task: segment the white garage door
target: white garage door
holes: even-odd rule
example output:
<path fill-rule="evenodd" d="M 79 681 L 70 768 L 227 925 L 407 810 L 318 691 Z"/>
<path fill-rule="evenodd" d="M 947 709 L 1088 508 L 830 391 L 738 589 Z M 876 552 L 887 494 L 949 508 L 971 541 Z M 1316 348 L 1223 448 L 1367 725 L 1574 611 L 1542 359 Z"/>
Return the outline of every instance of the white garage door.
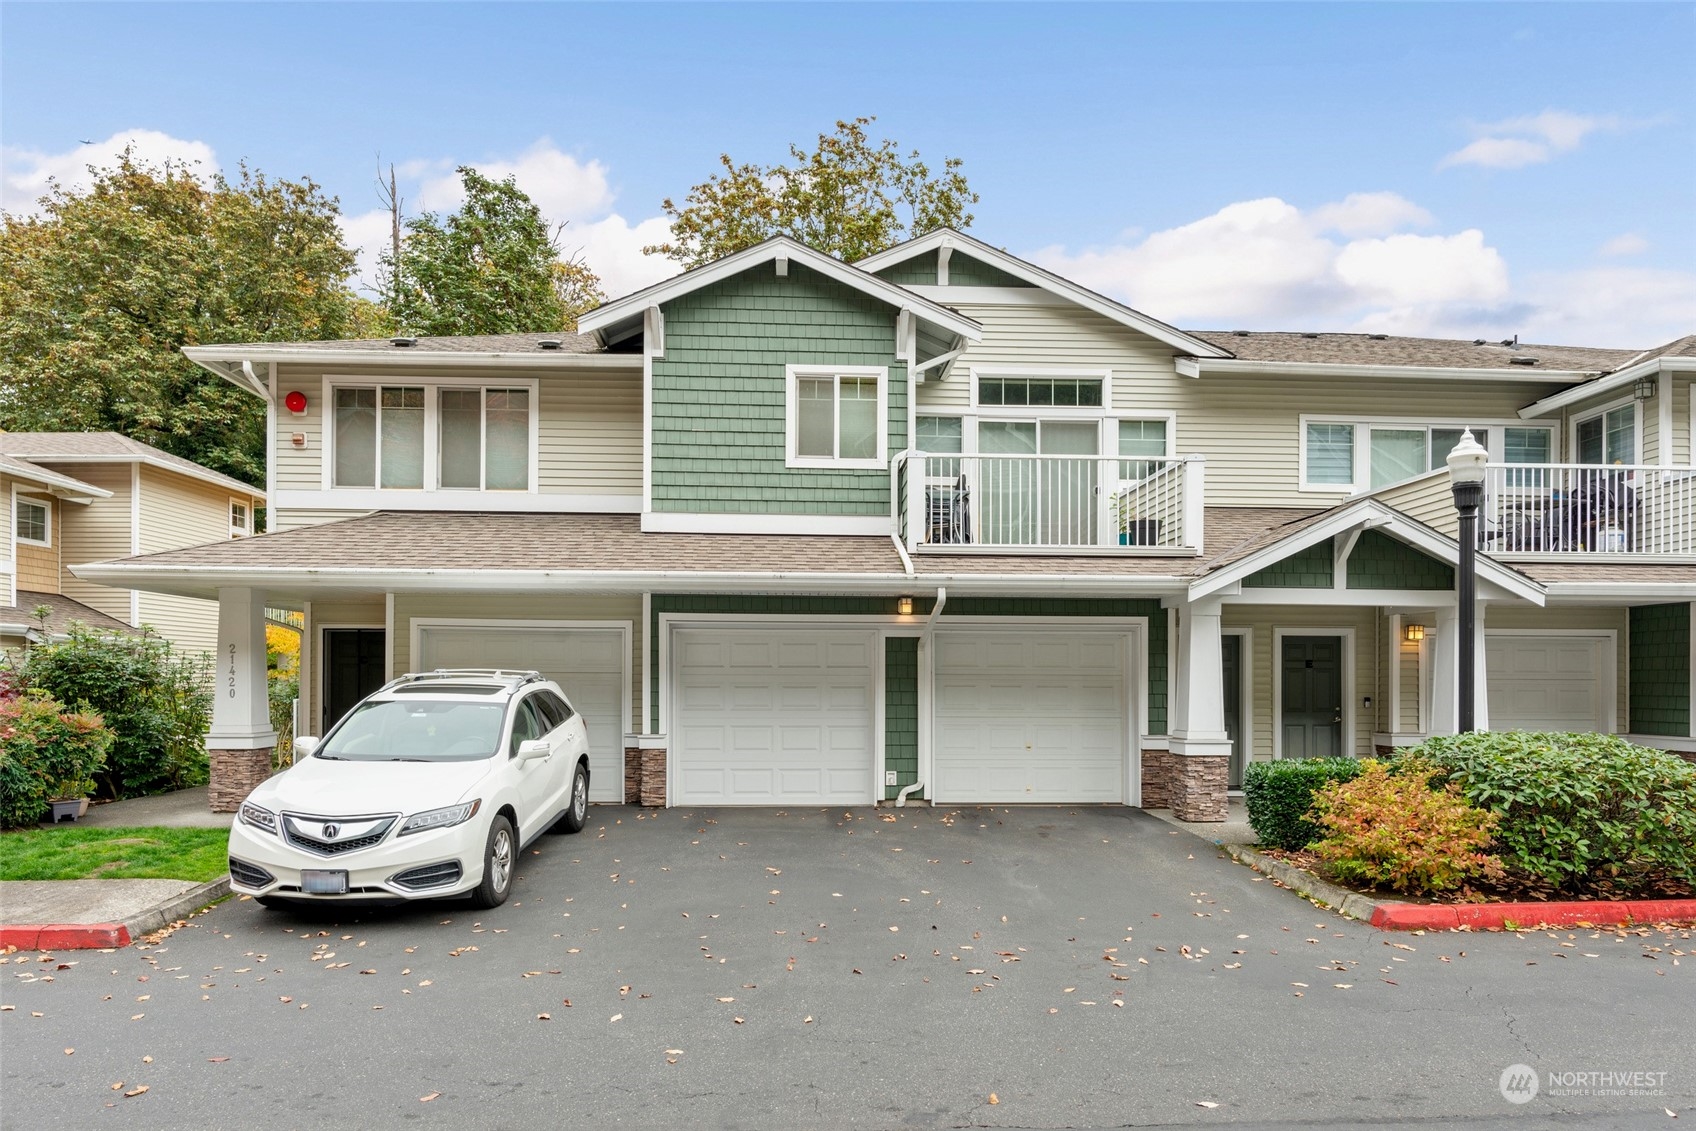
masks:
<path fill-rule="evenodd" d="M 670 722 L 673 744 L 672 803 L 680 805 L 864 804 L 873 801 L 874 721 L 873 677 L 876 634 L 858 631 L 677 629 L 672 638 L 673 716 Z"/>
<path fill-rule="evenodd" d="M 627 637 L 621 629 L 543 628 L 492 626 L 421 626 L 418 665 L 423 671 L 438 668 L 492 668 L 535 670 L 557 681 L 586 723 L 590 747 L 591 801 L 616 803 L 623 801 L 623 739 L 629 703 L 625 679 Z"/>
<path fill-rule="evenodd" d="M 1027 630 L 1012 632 L 937 632 L 934 666 L 934 798 L 943 803 L 1047 802 L 1125 802 L 1126 748 L 1129 724 L 1126 669 L 1128 648 L 1125 634 Z"/>
<path fill-rule="evenodd" d="M 1607 707 L 1602 677 L 1608 643 L 1603 637 L 1520 635 L 1491 633 L 1486 637 L 1489 727 L 1493 730 L 1588 731 L 1607 730 Z"/>

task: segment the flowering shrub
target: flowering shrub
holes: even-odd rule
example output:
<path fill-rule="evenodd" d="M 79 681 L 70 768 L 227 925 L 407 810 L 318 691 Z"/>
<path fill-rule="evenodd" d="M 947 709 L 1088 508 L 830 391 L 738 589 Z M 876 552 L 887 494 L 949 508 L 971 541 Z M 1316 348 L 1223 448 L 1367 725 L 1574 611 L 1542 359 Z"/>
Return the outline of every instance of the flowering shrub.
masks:
<path fill-rule="evenodd" d="M 1432 766 L 1405 757 L 1394 767 L 1376 760 L 1365 760 L 1356 778 L 1326 785 L 1314 793 L 1312 816 L 1327 834 L 1311 847 L 1342 881 L 1382 886 L 1408 894 L 1428 894 L 1455 890 L 1475 879 L 1494 880 L 1502 876 L 1501 862 L 1488 852 L 1496 817 L 1469 804 L 1455 785 L 1431 786 Z"/>

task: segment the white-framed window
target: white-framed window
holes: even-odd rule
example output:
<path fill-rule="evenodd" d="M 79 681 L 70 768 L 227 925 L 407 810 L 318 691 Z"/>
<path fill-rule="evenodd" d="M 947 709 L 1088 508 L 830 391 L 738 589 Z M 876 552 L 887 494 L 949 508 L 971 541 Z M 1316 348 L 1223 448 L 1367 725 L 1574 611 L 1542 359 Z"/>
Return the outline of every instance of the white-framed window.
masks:
<path fill-rule="evenodd" d="M 232 539 L 246 537 L 252 534 L 252 510 L 248 501 L 232 498 L 229 502 L 229 534 Z"/>
<path fill-rule="evenodd" d="M 972 367 L 971 372 L 972 405 L 994 415 L 1058 414 L 1098 417 L 1105 415 L 1111 402 L 1111 373 L 1105 370 L 1057 368 Z"/>
<path fill-rule="evenodd" d="M 52 539 L 52 504 L 48 501 L 14 495 L 14 539 L 21 544 L 43 547 L 51 546 Z"/>
<path fill-rule="evenodd" d="M 1314 491 L 1376 490 L 1445 467 L 1446 458 L 1468 428 L 1495 464 L 1534 464 L 1551 462 L 1554 448 L 1552 428 L 1517 424 L 1436 422 L 1412 420 L 1361 420 L 1303 416 L 1300 435 L 1300 489 Z"/>
<path fill-rule="evenodd" d="M 505 383 L 443 378 L 378 383 L 349 378 L 326 378 L 326 401 L 331 407 L 328 418 L 326 486 L 333 489 L 378 490 L 534 491 L 537 462 L 537 388 L 534 380 Z"/>
<path fill-rule="evenodd" d="M 1636 464 L 1641 449 L 1637 408 L 1635 401 L 1626 401 L 1575 419 L 1573 427 L 1573 462 L 1590 465 Z"/>
<path fill-rule="evenodd" d="M 937 454 L 961 454 L 964 450 L 964 422 L 961 417 L 921 414 L 916 417 L 914 447 L 918 451 Z"/>
<path fill-rule="evenodd" d="M 787 466 L 794 467 L 857 469 L 881 469 L 886 462 L 888 421 L 888 377 L 886 367 L 821 367 L 792 365 L 787 367 Z"/>

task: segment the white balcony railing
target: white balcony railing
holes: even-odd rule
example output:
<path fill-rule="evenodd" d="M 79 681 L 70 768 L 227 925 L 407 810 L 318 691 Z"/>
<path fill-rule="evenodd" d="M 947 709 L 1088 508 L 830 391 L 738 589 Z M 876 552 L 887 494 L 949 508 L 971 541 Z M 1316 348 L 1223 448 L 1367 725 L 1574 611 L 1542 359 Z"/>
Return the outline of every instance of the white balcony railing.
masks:
<path fill-rule="evenodd" d="M 1480 537 L 1480 548 L 1494 554 L 1528 553 L 1574 555 L 1609 554 L 1696 555 L 1696 468 L 1649 465 L 1510 464 L 1487 467 Z"/>
<path fill-rule="evenodd" d="M 1204 496 L 1204 463 L 1200 457 L 1121 458 L 1088 456 L 1009 455 L 929 455 L 905 451 L 894 458 L 894 485 L 901 535 L 908 547 L 1021 549 L 1123 548 L 1128 551 L 1200 552 L 1202 548 L 1202 503 Z"/>

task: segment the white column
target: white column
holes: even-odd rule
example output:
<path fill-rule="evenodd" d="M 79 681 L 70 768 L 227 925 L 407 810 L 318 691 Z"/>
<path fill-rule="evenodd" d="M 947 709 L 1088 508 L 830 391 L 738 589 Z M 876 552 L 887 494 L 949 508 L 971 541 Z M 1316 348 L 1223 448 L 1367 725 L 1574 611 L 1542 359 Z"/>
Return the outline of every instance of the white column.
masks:
<path fill-rule="evenodd" d="M 277 739 L 269 718 L 264 607 L 264 593 L 245 589 L 219 589 L 219 620 L 217 650 L 215 659 L 213 717 L 206 743 L 210 750 L 249 750 L 274 747 Z"/>
<path fill-rule="evenodd" d="M 1490 730 L 1488 702 L 1488 671 L 1486 637 L 1487 603 L 1479 600 L 1476 607 L 1474 630 L 1474 721 L 1476 730 L 1481 732 Z"/>
<path fill-rule="evenodd" d="M 1171 750 L 1174 754 L 1228 756 L 1232 748 L 1226 731 L 1222 674 L 1221 601 L 1214 599 L 1190 604 L 1181 609 L 1177 671 L 1173 680 L 1173 705 L 1170 723 Z"/>
<path fill-rule="evenodd" d="M 1436 610 L 1435 646 L 1431 650 L 1433 667 L 1431 684 L 1432 698 L 1429 734 L 1455 734 L 1458 729 L 1458 684 L 1459 624 L 1458 609 L 1452 605 Z"/>

